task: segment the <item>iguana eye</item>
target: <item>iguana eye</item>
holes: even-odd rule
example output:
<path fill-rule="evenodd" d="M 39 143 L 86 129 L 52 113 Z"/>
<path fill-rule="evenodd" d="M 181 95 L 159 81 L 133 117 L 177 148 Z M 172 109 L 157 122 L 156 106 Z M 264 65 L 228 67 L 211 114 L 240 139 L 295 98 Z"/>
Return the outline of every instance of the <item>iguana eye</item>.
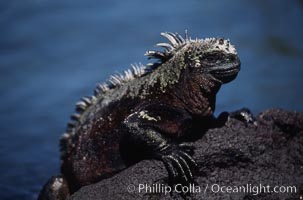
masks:
<path fill-rule="evenodd" d="M 208 62 L 215 62 L 220 58 L 216 55 L 209 55 L 205 57 L 205 60 Z"/>
<path fill-rule="evenodd" d="M 196 68 L 201 66 L 200 62 L 196 62 L 194 65 L 195 68 L 196 66 Z"/>

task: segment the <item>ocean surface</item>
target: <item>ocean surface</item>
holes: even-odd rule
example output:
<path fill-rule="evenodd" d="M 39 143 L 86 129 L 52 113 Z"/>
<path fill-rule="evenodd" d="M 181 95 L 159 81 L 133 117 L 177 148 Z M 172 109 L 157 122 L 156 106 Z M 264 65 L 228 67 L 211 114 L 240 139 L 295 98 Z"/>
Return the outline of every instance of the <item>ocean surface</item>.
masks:
<path fill-rule="evenodd" d="M 256 114 L 268 108 L 278 107 L 290 110 L 303 111 L 303 0 L 257 0 L 253 1 L 233 0 L 214 0 L 162 1 L 158 0 L 148 1 L 135 0 L 131 1 L 121 1 L 115 0 L 107 1 L 93 0 L 89 1 L 71 0 L 64 1 L 30 0 L 1 0 L 0 5 L 0 156 L 0 199 L 36 199 L 40 189 L 50 176 L 59 173 L 59 156 L 58 139 L 64 131 L 70 115 L 74 109 L 74 103 L 84 95 L 91 95 L 96 84 L 105 80 L 114 72 L 121 72 L 130 67 L 131 63 L 148 63 L 144 54 L 146 50 L 155 49 L 155 43 L 167 41 L 159 33 L 165 31 L 177 32 L 183 34 L 186 28 L 192 38 L 219 37 L 229 38 L 236 47 L 242 62 L 242 68 L 236 80 L 222 87 L 217 97 L 216 115 L 223 111 L 232 111 L 239 108 L 248 107 Z"/>

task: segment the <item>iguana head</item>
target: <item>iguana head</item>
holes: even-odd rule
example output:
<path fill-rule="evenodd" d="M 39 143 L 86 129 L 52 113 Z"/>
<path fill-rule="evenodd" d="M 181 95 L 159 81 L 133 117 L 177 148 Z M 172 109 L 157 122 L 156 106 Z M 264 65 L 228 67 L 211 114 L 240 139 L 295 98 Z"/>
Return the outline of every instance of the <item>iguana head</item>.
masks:
<path fill-rule="evenodd" d="M 185 53 L 186 61 L 190 67 L 196 69 L 193 73 L 198 73 L 211 75 L 213 78 L 223 83 L 227 83 L 233 80 L 237 75 L 240 69 L 240 61 L 238 57 L 237 53 L 233 45 L 230 44 L 229 40 L 225 40 L 222 38 L 217 39 L 215 38 L 208 38 L 203 40 L 197 40 L 191 41 L 189 47 Z"/>
<path fill-rule="evenodd" d="M 151 58 L 157 58 L 163 63 L 169 60 L 174 60 L 176 56 L 179 60 L 181 56 L 184 61 L 179 67 L 186 68 L 190 68 L 192 73 L 196 75 L 199 74 L 203 75 L 212 76 L 213 79 L 222 83 L 227 83 L 233 80 L 237 75 L 240 69 L 240 61 L 237 53 L 233 45 L 231 45 L 229 40 L 226 40 L 222 38 L 217 38 L 195 39 L 188 38 L 187 33 L 185 33 L 185 39 L 176 33 L 165 32 L 167 33 L 160 33 L 170 41 L 170 43 L 160 43 L 156 45 L 166 48 L 165 52 L 155 51 L 149 51 L 145 54 Z"/>

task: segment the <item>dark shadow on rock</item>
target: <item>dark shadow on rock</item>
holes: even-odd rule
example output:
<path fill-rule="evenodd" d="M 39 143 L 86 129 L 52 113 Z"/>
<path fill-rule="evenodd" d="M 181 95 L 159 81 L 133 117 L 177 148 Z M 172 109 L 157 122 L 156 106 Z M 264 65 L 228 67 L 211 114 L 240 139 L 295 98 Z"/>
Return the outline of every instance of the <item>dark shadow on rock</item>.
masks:
<path fill-rule="evenodd" d="M 199 173 L 196 174 L 195 184 L 191 189 L 188 199 L 244 199 L 248 200 L 255 199 L 298 199 L 303 198 L 303 113 L 286 111 L 278 109 L 272 109 L 264 112 L 256 117 L 257 123 L 246 123 L 236 118 L 229 117 L 224 126 L 217 128 L 210 128 L 200 139 L 193 143 L 196 148 L 194 158 L 199 164 Z M 176 192 L 165 194 L 167 175 L 164 165 L 161 162 L 152 160 L 144 160 L 112 177 L 82 188 L 69 198 L 74 200 L 103 199 L 184 199 Z M 281 190 L 284 192 L 267 192 L 267 189 L 272 190 Z M 228 193 L 226 186 L 230 186 L 231 190 Z M 223 192 L 217 191 L 223 185 Z M 139 187 L 145 187 L 139 193 Z M 292 186 L 292 193 L 290 186 Z"/>

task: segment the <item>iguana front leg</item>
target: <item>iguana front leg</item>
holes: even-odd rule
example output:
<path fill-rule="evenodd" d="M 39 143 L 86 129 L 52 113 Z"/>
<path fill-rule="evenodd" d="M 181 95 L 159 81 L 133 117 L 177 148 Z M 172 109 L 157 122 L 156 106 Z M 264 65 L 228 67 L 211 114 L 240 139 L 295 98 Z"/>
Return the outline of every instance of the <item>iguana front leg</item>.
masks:
<path fill-rule="evenodd" d="M 191 125 L 191 116 L 186 111 L 164 105 L 156 105 L 150 105 L 142 108 L 127 117 L 123 123 L 126 133 L 127 146 L 137 149 L 136 153 L 141 152 L 141 158 L 149 159 L 150 158 L 160 160 L 164 163 L 169 175 L 169 180 L 174 183 L 179 182 L 187 184 L 193 180 L 193 170 L 198 166 L 191 156 L 193 150 L 190 146 L 183 144 L 178 144 L 177 139 L 187 132 Z"/>

